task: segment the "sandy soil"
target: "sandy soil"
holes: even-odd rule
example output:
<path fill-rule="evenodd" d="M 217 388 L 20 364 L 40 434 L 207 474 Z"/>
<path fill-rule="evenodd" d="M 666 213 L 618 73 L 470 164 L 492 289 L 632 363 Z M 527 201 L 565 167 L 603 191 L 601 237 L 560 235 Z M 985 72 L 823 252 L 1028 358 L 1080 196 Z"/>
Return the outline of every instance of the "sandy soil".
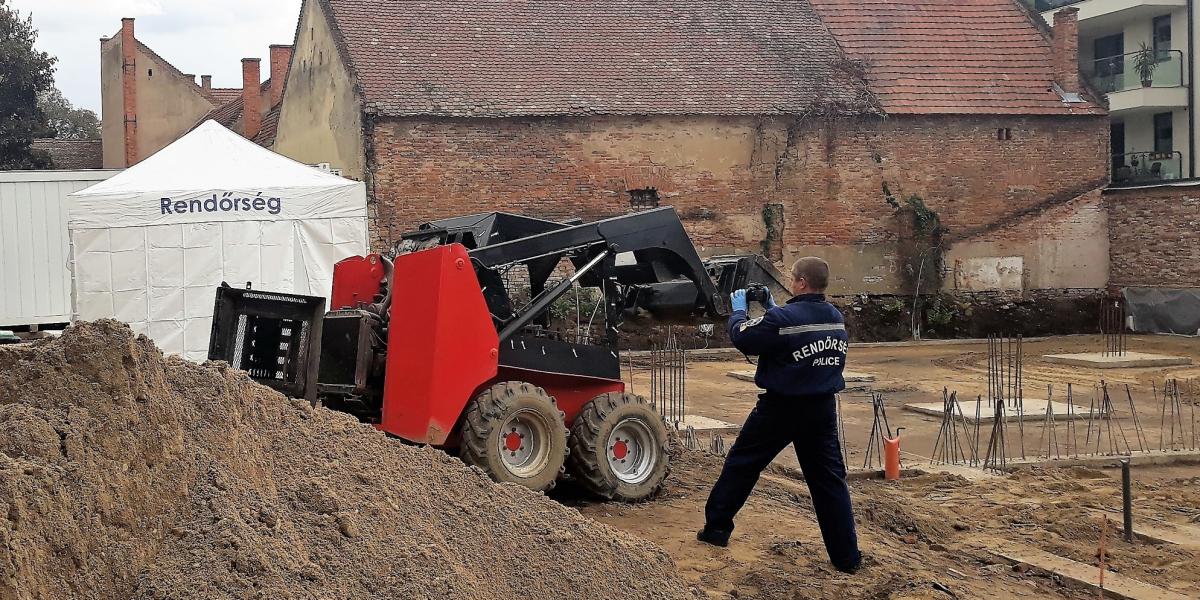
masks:
<path fill-rule="evenodd" d="M 1120 507 L 1119 481 L 1108 472 L 1082 467 L 1025 470 L 1008 476 L 972 482 L 952 475 L 928 474 L 891 482 L 867 480 L 851 482 L 861 543 L 869 559 L 866 567 L 854 576 L 838 573 L 828 564 L 805 485 L 780 468 L 767 472 L 737 521 L 738 528 L 729 548 L 720 549 L 695 542 L 694 533 L 702 524 L 703 502 L 720 466 L 720 459 L 693 451 L 680 459 L 664 498 L 638 505 L 585 504 L 580 508 L 584 515 L 635 533 L 662 546 L 672 555 L 685 578 L 695 583 L 711 598 L 801 599 L 827 598 L 1094 598 L 1096 593 L 1039 570 L 1015 569 L 989 551 L 1011 542 L 1027 544 L 1087 564 L 1095 564 L 1103 513 Z M 1112 570 L 1193 597 L 1200 597 L 1200 553 L 1171 545 L 1127 544 L 1110 528 L 1108 557 Z M 1200 516 L 1200 468 L 1192 467 L 1190 478 L 1167 472 L 1163 478 L 1139 474 L 1135 495 L 1139 522 L 1157 519 L 1186 525 Z"/>
<path fill-rule="evenodd" d="M 112 320 L 74 325 L 60 339 L 0 350 L 0 600 L 73 599 L 330 598 L 474 599 L 516 597 L 537 599 L 634 598 L 688 599 L 695 596 L 662 550 L 635 536 L 602 525 L 524 487 L 498 484 L 441 451 L 405 445 L 345 415 L 287 398 L 220 364 L 198 365 L 161 354 L 147 338 Z"/>
<path fill-rule="evenodd" d="M 794 456 L 786 450 L 763 479 L 738 519 L 732 546 L 724 550 L 697 543 L 693 536 L 703 522 L 703 504 L 720 468 L 721 458 L 690 450 L 680 456 L 663 498 L 640 505 L 580 504 L 584 515 L 635 533 L 668 549 L 685 577 L 713 598 L 1095 598 L 1095 593 L 1051 574 L 1011 566 L 990 552 L 1005 543 L 1022 543 L 1088 564 L 1095 564 L 1104 511 L 1120 519 L 1120 470 L 1091 467 L 1026 467 L 1006 476 L 988 476 L 973 468 L 971 479 L 934 472 L 897 481 L 859 480 L 851 482 L 861 540 L 870 562 L 854 577 L 837 573 L 828 565 L 804 482 L 799 480 Z M 939 426 L 938 419 L 902 410 L 904 402 L 940 402 L 943 386 L 969 397 L 986 391 L 986 347 L 982 345 L 924 345 L 915 347 L 852 348 L 848 368 L 877 375 L 871 388 L 884 394 L 892 427 L 904 427 L 906 466 L 932 470 L 929 458 Z M 1087 406 L 1094 385 L 1102 379 L 1119 386 L 1129 383 L 1151 447 L 1157 448 L 1159 403 L 1151 396 L 1150 383 L 1160 388 L 1165 377 L 1200 378 L 1200 366 L 1099 371 L 1048 364 L 1039 357 L 1044 354 L 1098 350 L 1100 337 L 1074 336 L 1024 344 L 1026 397 L 1049 384 L 1064 390 L 1068 382 L 1081 391 L 1074 400 Z M 1134 498 L 1138 522 L 1196 526 L 1200 518 L 1200 465 L 1179 464 L 1135 468 Z M 1125 544 L 1114 531 L 1109 538 L 1112 570 L 1200 599 L 1200 554 L 1174 545 Z M 730 370 L 754 369 L 743 360 L 692 364 L 688 384 L 688 412 L 740 424 L 756 399 L 754 385 L 727 377 Z M 844 394 L 843 411 L 851 466 L 861 468 L 871 422 L 871 406 L 864 394 Z M 1190 356 L 1200 365 L 1200 340 L 1171 337 L 1133 337 L 1131 350 Z M 1036 456 L 1041 424 L 1025 423 L 1026 455 Z M 1019 454 L 1016 426 L 1009 431 L 1012 456 Z M 634 387 L 646 391 L 644 373 L 635 371 Z M 1065 425 L 1058 424 L 1058 436 L 1065 436 Z"/>

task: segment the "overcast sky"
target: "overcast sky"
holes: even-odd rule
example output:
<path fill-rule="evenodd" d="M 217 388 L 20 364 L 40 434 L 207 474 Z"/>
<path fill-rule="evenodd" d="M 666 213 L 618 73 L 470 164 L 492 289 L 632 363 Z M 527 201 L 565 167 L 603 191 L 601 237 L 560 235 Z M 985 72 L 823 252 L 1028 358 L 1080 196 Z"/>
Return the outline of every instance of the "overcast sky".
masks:
<path fill-rule="evenodd" d="M 55 77 L 57 85 L 72 103 L 100 113 L 99 40 L 102 36 L 113 36 L 120 30 L 121 17 L 136 17 L 135 36 L 184 73 L 212 74 L 214 87 L 241 87 L 241 57 L 263 57 L 262 78 L 268 77 L 268 45 L 275 43 L 292 43 L 301 0 L 8 0 L 8 4 L 26 16 L 31 14 L 38 32 L 37 48 L 58 58 Z"/>

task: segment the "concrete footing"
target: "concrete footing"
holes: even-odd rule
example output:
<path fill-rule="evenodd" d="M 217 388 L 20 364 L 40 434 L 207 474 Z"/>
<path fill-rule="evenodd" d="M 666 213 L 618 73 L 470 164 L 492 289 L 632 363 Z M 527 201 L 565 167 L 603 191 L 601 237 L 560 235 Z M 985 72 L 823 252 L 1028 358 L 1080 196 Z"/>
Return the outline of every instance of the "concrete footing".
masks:
<path fill-rule="evenodd" d="M 685 429 L 690 426 L 697 431 L 731 431 L 740 429 L 740 425 L 735 424 L 699 415 L 686 415 L 679 427 L 680 430 Z"/>
<path fill-rule="evenodd" d="M 1043 422 L 1046 417 L 1046 400 L 1026 398 L 1023 403 L 1023 409 L 1019 414 L 1015 407 L 1005 407 L 1005 422 Z M 1070 419 L 1088 419 L 1089 407 L 1073 405 L 1069 412 L 1067 403 L 1053 402 L 1051 406 L 1055 421 Z M 922 403 L 905 404 L 903 409 L 941 418 L 944 412 L 944 404 L 940 402 Z M 960 401 L 962 415 L 970 424 L 976 421 L 976 403 L 972 401 Z M 995 407 L 988 402 L 984 402 L 979 407 L 979 422 L 993 422 Z"/>
<path fill-rule="evenodd" d="M 1191 358 L 1136 352 L 1126 352 L 1121 355 L 1109 354 L 1101 352 L 1048 355 L 1042 356 L 1046 362 L 1076 366 L 1103 369 L 1147 367 L 1161 367 L 1187 365 L 1192 363 Z"/>
<path fill-rule="evenodd" d="M 847 384 L 856 383 L 868 383 L 873 382 L 877 379 L 874 374 L 852 371 L 844 371 L 843 376 Z M 754 381 L 755 371 L 751 370 L 739 370 L 737 371 L 731 371 L 727 373 L 728 376 L 738 380 L 752 382 Z"/>

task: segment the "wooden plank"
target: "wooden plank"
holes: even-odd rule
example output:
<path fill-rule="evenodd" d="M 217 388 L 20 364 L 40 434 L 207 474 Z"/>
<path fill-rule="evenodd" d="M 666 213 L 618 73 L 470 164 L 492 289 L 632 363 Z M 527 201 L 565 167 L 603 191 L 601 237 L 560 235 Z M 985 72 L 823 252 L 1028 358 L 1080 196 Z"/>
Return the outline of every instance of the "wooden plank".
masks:
<path fill-rule="evenodd" d="M 1013 563 L 1022 564 L 1057 574 L 1065 578 L 1099 591 L 1099 568 L 1055 555 L 1030 546 L 1007 542 L 1000 547 L 991 551 L 996 556 Z M 1104 576 L 1104 597 L 1127 600 L 1189 600 L 1185 596 L 1172 591 L 1145 583 L 1108 570 Z"/>

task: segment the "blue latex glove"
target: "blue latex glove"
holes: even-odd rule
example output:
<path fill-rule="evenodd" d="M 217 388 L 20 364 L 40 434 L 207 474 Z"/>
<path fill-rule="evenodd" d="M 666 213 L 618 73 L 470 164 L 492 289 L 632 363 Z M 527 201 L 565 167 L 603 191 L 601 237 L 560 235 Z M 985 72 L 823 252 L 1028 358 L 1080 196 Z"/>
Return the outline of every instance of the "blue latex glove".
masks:
<path fill-rule="evenodd" d="M 766 299 L 761 302 L 763 308 L 769 310 L 778 307 L 774 300 L 773 295 L 768 292 Z"/>
<path fill-rule="evenodd" d="M 740 289 L 735 291 L 731 295 L 731 305 L 733 311 L 748 311 L 748 303 L 746 297 L 746 289 Z"/>

